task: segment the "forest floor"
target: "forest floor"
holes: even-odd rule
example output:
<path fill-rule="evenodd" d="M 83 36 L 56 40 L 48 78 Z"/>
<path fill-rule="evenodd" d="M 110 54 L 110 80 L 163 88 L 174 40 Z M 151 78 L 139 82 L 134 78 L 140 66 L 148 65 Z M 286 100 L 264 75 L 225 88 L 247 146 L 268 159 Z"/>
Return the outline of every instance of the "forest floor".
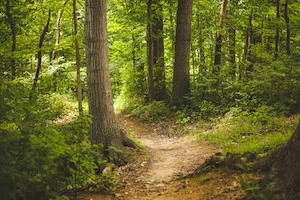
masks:
<path fill-rule="evenodd" d="M 191 178 L 186 178 L 191 174 L 200 166 L 204 163 L 205 160 L 216 153 L 217 151 L 213 146 L 205 142 L 200 143 L 196 142 L 186 141 L 179 137 L 170 137 L 149 124 L 145 124 L 131 118 L 127 118 L 119 116 L 119 120 L 125 125 L 127 129 L 132 129 L 134 137 L 140 141 L 145 147 L 145 151 L 143 154 L 139 153 L 133 153 L 133 161 L 125 166 L 116 169 L 114 173 L 118 175 L 118 186 L 116 190 L 110 194 L 105 195 L 101 194 L 86 194 L 81 198 L 85 200 L 166 200 L 192 200 L 197 199 L 202 200 L 211 199 L 215 200 L 238 199 L 242 199 L 245 195 L 239 185 L 240 177 L 233 173 L 220 171 L 203 175 L 199 177 Z M 159 130 L 164 130 L 162 126 Z"/>

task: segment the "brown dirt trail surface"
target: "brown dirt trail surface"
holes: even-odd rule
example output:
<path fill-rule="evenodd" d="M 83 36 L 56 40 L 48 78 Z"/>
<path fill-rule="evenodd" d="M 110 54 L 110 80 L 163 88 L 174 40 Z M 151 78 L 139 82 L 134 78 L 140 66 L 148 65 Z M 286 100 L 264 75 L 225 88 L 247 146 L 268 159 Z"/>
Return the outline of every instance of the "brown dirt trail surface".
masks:
<path fill-rule="evenodd" d="M 135 137 L 146 147 L 146 151 L 145 155 L 140 155 L 136 157 L 134 162 L 119 168 L 115 172 L 119 177 L 120 186 L 112 195 L 88 195 L 82 199 L 89 200 L 166 200 L 173 200 L 220 199 L 238 199 L 241 193 L 237 188 L 236 177 L 228 177 L 224 178 L 222 174 L 215 174 L 209 178 L 214 181 L 207 181 L 201 183 L 198 179 L 186 179 L 185 177 L 190 174 L 208 158 L 214 154 L 216 150 L 209 144 L 204 142 L 201 143 L 188 141 L 183 141 L 182 139 L 174 137 L 169 137 L 153 131 L 153 127 L 136 121 L 130 118 L 124 118 L 119 116 L 119 120 L 128 128 L 133 129 Z"/>

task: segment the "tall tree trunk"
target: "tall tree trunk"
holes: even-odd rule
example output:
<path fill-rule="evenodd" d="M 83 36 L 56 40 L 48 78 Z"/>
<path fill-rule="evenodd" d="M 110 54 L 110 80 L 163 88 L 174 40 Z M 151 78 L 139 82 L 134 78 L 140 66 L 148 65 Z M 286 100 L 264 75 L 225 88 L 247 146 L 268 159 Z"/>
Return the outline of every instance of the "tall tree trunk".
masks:
<path fill-rule="evenodd" d="M 265 21 L 266 17 L 265 14 L 262 18 L 261 23 L 261 43 L 264 48 L 265 45 L 265 30 L 264 32 L 265 26 Z"/>
<path fill-rule="evenodd" d="M 171 28 L 170 34 L 170 38 L 172 42 L 172 64 L 174 64 L 175 60 L 175 32 L 174 23 L 174 19 L 173 15 L 172 10 L 173 9 L 169 8 L 170 24 L 170 30 Z"/>
<path fill-rule="evenodd" d="M 290 33 L 291 35 L 290 27 L 290 23 L 289 14 L 288 10 L 289 0 L 286 0 L 285 5 L 285 13 L 286 29 L 286 44 L 287 42 L 286 46 L 286 50 L 288 55 L 291 55 L 291 40 Z"/>
<path fill-rule="evenodd" d="M 198 39 L 199 45 L 199 61 L 200 63 L 199 68 L 200 66 L 199 72 L 204 69 L 205 61 L 204 43 L 204 36 L 202 30 L 203 29 L 202 26 L 202 19 L 200 11 L 200 10 L 199 8 L 199 13 L 197 18 L 198 20 L 199 37 Z"/>
<path fill-rule="evenodd" d="M 73 0 L 73 17 L 74 33 L 74 37 L 75 35 L 74 41 L 76 53 L 76 70 L 77 74 L 76 78 L 77 82 L 77 91 L 78 109 L 79 113 L 82 113 L 83 110 L 82 105 L 82 88 L 80 74 L 80 52 L 79 50 L 78 35 L 77 36 L 78 31 L 77 16 L 76 12 L 77 14 L 76 0 Z M 66 2 L 68 0 L 64 1 Z"/>
<path fill-rule="evenodd" d="M 33 84 L 31 92 L 29 98 L 29 99 L 31 102 L 36 88 L 38 79 L 40 74 L 40 72 L 42 65 L 42 48 L 43 44 L 46 34 L 47 33 L 49 29 L 49 25 L 51 17 L 51 12 L 49 8 L 48 15 L 48 19 L 46 25 L 45 25 L 43 30 L 40 36 L 39 42 L 38 61 L 37 67 Z"/>
<path fill-rule="evenodd" d="M 215 34 L 211 32 L 210 35 L 210 65 L 213 66 L 214 64 L 214 59 L 215 45 L 215 40 L 216 42 L 215 36 L 216 36 Z"/>
<path fill-rule="evenodd" d="M 11 79 L 14 80 L 16 76 L 16 68 L 15 59 L 16 43 L 16 36 L 17 32 L 15 23 L 12 15 L 11 12 L 10 0 L 6 0 L 6 8 L 7 20 L 10 26 L 11 30 L 12 44 L 11 49 L 12 49 L 11 66 Z"/>
<path fill-rule="evenodd" d="M 196 51 L 192 42 L 191 43 L 191 51 L 192 57 L 191 55 L 192 65 L 192 76 L 191 74 L 192 78 L 192 84 L 195 88 L 196 82 L 196 74 L 195 70 L 196 66 L 196 58 L 195 60 L 196 55 L 195 51 Z"/>
<path fill-rule="evenodd" d="M 136 69 L 136 54 L 135 50 L 136 46 L 135 48 L 135 41 L 136 43 L 135 39 L 134 30 L 135 29 L 134 27 L 132 34 L 132 59 L 133 69 Z"/>
<path fill-rule="evenodd" d="M 252 15 L 253 17 L 252 10 L 251 12 L 248 19 L 248 26 L 246 30 L 245 45 L 244 47 L 243 62 L 246 62 L 248 60 L 248 56 L 250 51 L 250 41 L 251 37 L 250 37 L 252 30 Z"/>
<path fill-rule="evenodd" d="M 163 26 L 163 10 L 162 5 L 159 0 L 155 0 L 155 6 L 152 12 L 153 14 L 154 12 L 153 21 L 153 56 L 154 78 L 154 85 L 155 95 L 154 95 L 156 100 L 162 100 L 166 98 L 166 89 L 165 78 L 164 57 L 164 47 Z"/>
<path fill-rule="evenodd" d="M 235 77 L 236 69 L 236 29 L 234 28 L 230 28 L 229 32 L 230 36 L 230 58 L 231 68 L 230 73 L 232 77 Z"/>
<path fill-rule="evenodd" d="M 214 70 L 215 74 L 218 74 L 220 70 L 220 67 L 222 55 L 222 44 L 223 38 L 222 31 L 219 31 L 217 35 L 216 41 L 215 54 L 214 60 L 214 64 L 216 67 Z M 219 28 L 222 29 L 223 29 L 224 25 L 224 23 L 226 15 L 226 9 L 228 2 L 228 0 L 222 0 L 221 8 L 220 11 Z"/>
<path fill-rule="evenodd" d="M 280 13 L 280 0 L 276 0 L 276 5 L 277 11 L 276 15 L 277 21 L 276 33 L 275 44 L 275 60 L 277 60 L 279 55 L 280 41 L 280 31 L 279 27 Z"/>
<path fill-rule="evenodd" d="M 63 8 L 59 9 L 57 18 L 56 23 L 56 36 L 55 47 L 57 47 L 59 45 L 60 41 L 60 36 L 61 28 L 60 23 L 61 25 L 61 20 L 64 10 L 65 5 L 67 4 L 68 0 L 65 0 L 62 5 L 62 7 Z M 50 61 L 54 60 L 56 57 L 56 53 L 54 49 L 51 54 L 51 59 Z"/>
<path fill-rule="evenodd" d="M 235 24 L 232 24 L 229 29 L 229 48 L 231 68 L 230 69 L 230 73 L 233 79 L 235 77 L 236 71 L 236 29 Z M 236 7 L 238 6 L 238 2 L 237 0 L 233 0 L 232 5 L 232 12 L 230 13 L 232 16 L 232 18 L 236 18 Z"/>
<path fill-rule="evenodd" d="M 190 56 L 191 29 L 192 11 L 192 0 L 178 0 L 177 23 L 176 31 L 175 52 L 175 60 L 173 78 L 172 105 L 178 105 L 184 102 L 184 97 L 189 94 L 190 84 L 189 62 Z"/>
<path fill-rule="evenodd" d="M 150 101 L 153 100 L 154 100 L 154 89 L 153 70 L 153 39 L 152 34 L 153 30 L 152 21 L 152 0 L 148 0 L 147 5 L 148 18 L 147 31 L 147 51 L 148 69 L 148 97 Z"/>
<path fill-rule="evenodd" d="M 89 130 L 91 142 L 96 144 L 100 143 L 104 144 L 105 149 L 110 146 L 114 146 L 120 148 L 124 146 L 129 146 L 136 147 L 135 143 L 128 139 L 124 132 L 119 125 L 116 119 L 114 112 L 109 68 L 108 57 L 108 44 L 107 21 L 107 7 L 106 0 L 86 0 L 86 21 L 85 25 L 86 37 L 86 58 L 87 68 L 88 90 L 89 111 L 92 117 L 92 123 Z"/>

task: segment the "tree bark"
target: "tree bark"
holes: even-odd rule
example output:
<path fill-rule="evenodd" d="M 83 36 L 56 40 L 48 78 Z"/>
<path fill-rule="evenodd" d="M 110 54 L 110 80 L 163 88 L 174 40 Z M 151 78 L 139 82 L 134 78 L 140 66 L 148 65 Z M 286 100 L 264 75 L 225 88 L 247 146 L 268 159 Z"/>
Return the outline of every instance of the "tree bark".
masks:
<path fill-rule="evenodd" d="M 68 0 L 65 0 L 62 5 L 62 7 L 63 8 L 59 9 L 57 18 L 56 23 L 56 36 L 55 47 L 57 47 L 59 45 L 60 41 L 60 36 L 61 28 L 60 23 L 61 25 L 61 20 L 64 10 L 65 5 L 67 4 Z M 54 49 L 51 54 L 51 59 L 50 61 L 54 60 L 56 57 L 56 53 Z"/>
<path fill-rule="evenodd" d="M 291 40 L 290 33 L 291 35 L 290 27 L 290 23 L 289 14 L 288 10 L 289 0 L 286 0 L 285 5 L 285 13 L 286 29 L 286 50 L 288 55 L 291 55 Z"/>
<path fill-rule="evenodd" d="M 191 29 L 192 11 L 192 0 L 178 0 L 177 23 L 176 31 L 175 52 L 175 60 L 173 77 L 173 81 L 172 102 L 171 100 L 172 105 L 179 105 L 184 103 L 184 97 L 189 94 L 190 84 L 189 62 L 190 56 Z"/>
<path fill-rule="evenodd" d="M 11 30 L 12 44 L 11 49 L 12 49 L 11 66 L 11 79 L 14 80 L 16 76 L 16 64 L 14 56 L 16 49 L 16 36 L 17 32 L 15 23 L 12 15 L 11 12 L 10 0 L 6 0 L 6 8 L 7 20 L 10 26 Z"/>
<path fill-rule="evenodd" d="M 300 157 L 299 159 L 300 151 L 300 124 L 299 122 L 296 130 L 286 145 L 283 149 L 283 150 L 275 152 L 280 154 L 277 164 L 278 169 L 279 169 L 278 173 L 281 187 L 283 187 L 285 191 L 283 191 L 287 194 L 285 199 L 299 199 L 300 195 Z M 290 194 L 290 193 L 294 193 L 298 194 L 297 198 L 291 195 Z"/>
<path fill-rule="evenodd" d="M 300 176 L 300 161 L 299 157 L 300 153 L 300 123 L 297 128 L 297 129 L 287 145 L 288 151 L 286 158 L 287 164 L 291 167 L 288 167 L 288 171 L 287 176 L 288 174 L 288 180 L 287 185 L 289 188 L 293 188 L 293 186 L 297 186 L 299 190 Z"/>
<path fill-rule="evenodd" d="M 173 9 L 169 8 L 170 24 L 170 30 L 171 28 L 170 34 L 170 38 L 172 42 L 172 64 L 174 64 L 175 60 L 175 32 L 174 23 L 174 19 L 173 15 L 172 10 Z"/>
<path fill-rule="evenodd" d="M 196 71 L 195 73 L 196 69 L 195 71 L 196 65 L 196 61 L 195 56 L 196 58 L 195 54 L 196 55 L 195 51 L 196 51 L 192 42 L 191 43 L 191 53 L 192 69 L 192 76 L 191 74 L 192 78 L 192 84 L 195 88 L 196 84 Z"/>
<path fill-rule="evenodd" d="M 159 0 L 155 0 L 155 7 L 152 12 L 153 14 L 154 12 L 153 21 L 153 56 L 154 78 L 154 82 L 155 100 L 164 100 L 166 97 L 166 89 L 165 78 L 164 57 L 164 47 L 163 26 L 163 9 L 162 5 Z"/>
<path fill-rule="evenodd" d="M 300 151 L 300 120 L 297 127 L 295 131 L 289 140 L 285 145 L 278 148 L 270 154 L 263 158 L 258 160 L 254 167 L 255 170 L 263 171 L 265 174 L 267 173 L 271 174 L 265 177 L 270 179 L 268 180 L 276 183 L 276 188 L 280 190 L 281 195 L 281 199 L 290 200 L 295 200 L 300 198 L 300 157 L 299 159 Z"/>
<path fill-rule="evenodd" d="M 222 46 L 223 36 L 222 31 L 219 31 L 217 35 L 216 41 L 215 56 L 214 60 L 214 64 L 216 67 L 214 70 L 215 74 L 218 74 L 220 70 L 220 67 L 222 55 Z M 219 28 L 222 29 L 223 29 L 224 25 L 224 23 L 226 15 L 226 9 L 228 2 L 228 0 L 222 0 L 222 3 L 220 11 Z"/>
<path fill-rule="evenodd" d="M 91 142 L 96 144 L 103 143 L 105 150 L 110 146 L 114 146 L 121 149 L 124 146 L 129 146 L 136 147 L 135 143 L 128 139 L 124 132 L 121 128 L 116 119 L 114 112 L 109 68 L 108 55 L 108 44 L 107 21 L 107 7 L 106 0 L 86 0 L 86 21 L 85 25 L 86 39 L 86 58 L 87 68 L 88 90 L 89 112 L 92 117 L 92 123 L 89 130 Z"/>
<path fill-rule="evenodd" d="M 136 56 L 135 47 L 136 49 L 135 45 L 136 41 L 135 40 L 134 29 L 135 29 L 134 27 L 132 34 L 132 59 L 133 69 L 136 69 Z"/>
<path fill-rule="evenodd" d="M 166 99 L 166 88 L 165 79 L 164 56 L 164 48 L 163 25 L 163 9 L 160 0 L 148 0 L 148 6 L 147 10 L 148 14 L 148 29 L 147 33 L 148 41 L 148 67 L 149 65 L 148 72 L 149 96 L 149 100 L 162 100 Z"/>
<path fill-rule="evenodd" d="M 37 67 L 33 84 L 31 92 L 29 98 L 30 101 L 32 101 L 33 95 L 35 91 L 37 84 L 37 83 L 40 73 L 42 61 L 42 48 L 43 44 L 46 34 L 47 33 L 49 29 L 49 25 L 51 17 L 51 12 L 49 8 L 48 15 L 48 19 L 46 25 L 45 25 L 43 30 L 40 36 L 39 42 L 38 61 Z"/>
<path fill-rule="evenodd" d="M 252 10 L 251 12 L 248 19 L 248 26 L 246 32 L 245 42 L 244 51 L 243 58 L 243 62 L 246 62 L 248 60 L 248 56 L 250 51 L 250 37 L 252 30 L 252 15 L 253 17 Z"/>
<path fill-rule="evenodd" d="M 277 23 L 276 31 L 275 44 L 275 60 L 277 60 L 279 56 L 280 40 L 280 31 L 279 27 L 280 13 L 280 0 L 276 0 L 276 5 L 277 11 L 276 15 Z"/>
<path fill-rule="evenodd" d="M 231 65 L 230 72 L 232 78 L 234 78 L 236 74 L 236 29 L 235 24 L 232 24 L 230 28 L 229 29 L 229 47 L 230 61 Z M 232 18 L 236 18 L 236 9 L 234 9 L 238 6 L 238 2 L 237 0 L 233 0 L 232 3 L 232 12 L 229 14 L 232 15 Z"/>
<path fill-rule="evenodd" d="M 147 29 L 147 50 L 148 68 L 148 97 L 150 101 L 154 100 L 154 89 L 153 70 L 153 39 L 152 34 L 153 30 L 152 21 L 152 0 L 148 0 L 147 5 L 148 20 Z"/>
<path fill-rule="evenodd" d="M 82 105 L 82 88 L 80 74 L 80 56 L 79 45 L 77 36 L 78 30 L 77 17 L 76 12 L 77 14 L 76 0 L 73 0 L 73 17 L 74 35 L 74 42 L 76 53 L 76 70 L 77 74 L 76 78 L 77 84 L 77 92 L 78 110 L 80 114 L 81 114 L 83 110 Z M 67 0 L 64 1 L 67 2 Z"/>
<path fill-rule="evenodd" d="M 199 61 L 200 63 L 199 68 L 200 66 L 199 72 L 204 69 L 205 64 L 205 60 L 204 43 L 204 36 L 202 32 L 202 18 L 200 13 L 199 13 L 197 18 L 198 20 L 199 37 L 198 39 L 199 45 Z"/>
<path fill-rule="evenodd" d="M 230 73 L 233 78 L 235 77 L 236 71 L 236 29 L 234 28 L 230 28 L 229 32 L 230 36 L 230 58 L 231 68 Z"/>

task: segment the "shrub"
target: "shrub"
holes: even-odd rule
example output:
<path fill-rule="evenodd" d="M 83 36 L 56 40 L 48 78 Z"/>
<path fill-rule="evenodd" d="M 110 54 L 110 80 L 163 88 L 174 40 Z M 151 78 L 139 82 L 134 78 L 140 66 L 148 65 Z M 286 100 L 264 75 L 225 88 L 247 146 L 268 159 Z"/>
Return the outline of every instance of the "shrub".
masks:
<path fill-rule="evenodd" d="M 74 122 L 67 124 L 57 124 L 54 119 L 69 111 L 70 107 L 65 99 L 58 95 L 54 98 L 50 98 L 42 95 L 33 103 L 29 103 L 27 94 L 28 89 L 23 84 L 10 82 L 12 83 L 0 88 L 1 99 L 0 136 L 0 196 L 4 199 L 48 199 L 57 195 L 64 191 L 72 189 L 75 190 L 92 184 L 99 183 L 100 178 L 103 182 L 106 177 L 98 177 L 96 173 L 102 160 L 101 155 L 102 145 L 93 145 L 89 142 L 88 135 L 88 128 L 91 121 L 89 115 L 83 115 L 77 118 Z M 107 186 L 110 180 L 104 185 Z"/>
<path fill-rule="evenodd" d="M 252 112 L 244 111 L 237 107 L 231 109 L 224 117 L 220 118 L 215 122 L 209 122 L 214 124 L 207 130 L 208 125 L 204 126 L 201 121 L 200 127 L 197 131 L 196 140 L 207 140 L 222 148 L 224 152 L 239 153 L 251 152 L 260 155 L 274 149 L 279 145 L 286 142 L 290 137 L 299 119 L 299 116 L 288 118 L 281 116 L 276 116 L 272 108 L 267 106 L 263 106 Z"/>

